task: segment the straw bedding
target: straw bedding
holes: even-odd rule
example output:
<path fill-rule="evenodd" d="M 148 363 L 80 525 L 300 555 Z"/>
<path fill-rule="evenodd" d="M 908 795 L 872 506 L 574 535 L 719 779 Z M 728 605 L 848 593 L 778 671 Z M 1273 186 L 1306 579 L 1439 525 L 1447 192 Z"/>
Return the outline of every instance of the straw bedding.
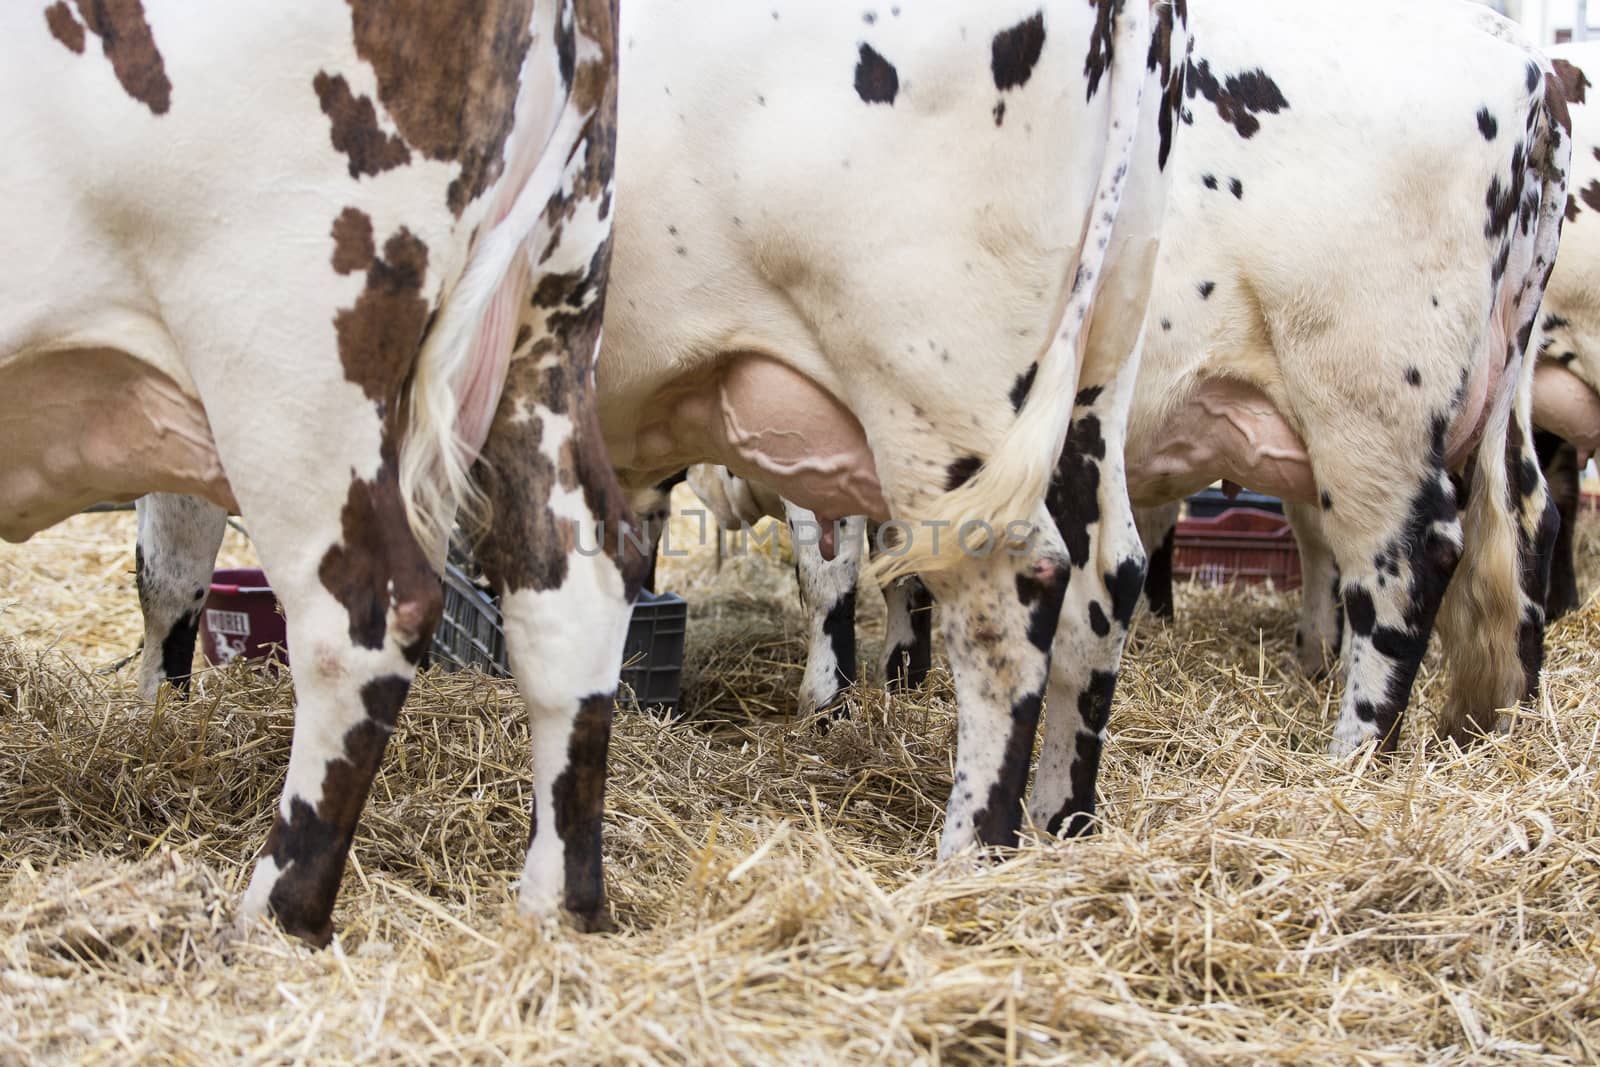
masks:
<path fill-rule="evenodd" d="M 1181 589 L 1176 627 L 1140 622 L 1119 694 L 1103 778 L 1105 830 L 1091 840 L 1033 843 L 1002 862 L 933 864 L 955 728 L 947 675 L 914 700 L 863 689 L 851 720 L 824 732 L 788 716 L 803 647 L 788 568 L 766 556 L 736 559 L 715 574 L 708 551 L 668 562 L 668 583 L 693 597 L 685 720 L 664 723 L 633 710 L 619 714 L 608 815 L 608 885 L 621 932 L 594 936 L 516 917 L 513 901 L 529 795 L 527 729 L 513 688 L 473 675 L 421 677 L 368 807 L 336 915 L 342 937 L 314 954 L 264 928 L 236 929 L 235 903 L 286 763 L 292 698 L 286 679 L 246 667 L 208 673 L 192 701 L 142 707 L 132 695 L 132 668 L 99 675 L 137 643 L 129 517 L 80 517 L 53 539 L 0 553 L 0 1063 L 57 1062 L 1048 1062 L 1572 1062 L 1600 1058 L 1600 701 L 1600 603 L 1554 628 L 1544 704 L 1510 733 L 1464 754 L 1411 731 L 1394 765 L 1336 764 L 1319 754 L 1338 706 L 1333 685 L 1305 682 L 1289 667 L 1294 598 L 1266 591 Z M 1443 696 L 1431 666 L 1418 691 L 1424 709 Z M 1596 544 L 1584 540 L 1585 588 L 1595 588 Z M 862 597 L 869 634 L 881 625 L 876 597 Z"/>

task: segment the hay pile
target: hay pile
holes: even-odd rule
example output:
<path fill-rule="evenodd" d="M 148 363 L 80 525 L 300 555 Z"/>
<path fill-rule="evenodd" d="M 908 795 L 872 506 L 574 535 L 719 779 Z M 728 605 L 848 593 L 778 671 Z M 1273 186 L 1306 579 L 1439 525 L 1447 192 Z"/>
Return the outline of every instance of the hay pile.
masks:
<path fill-rule="evenodd" d="M 608 822 L 608 883 L 621 932 L 591 937 L 517 918 L 512 901 L 529 796 L 527 730 L 513 689 L 472 675 L 420 679 L 368 809 L 336 917 L 343 934 L 332 950 L 313 954 L 263 929 L 235 938 L 235 902 L 288 756 L 290 692 L 283 679 L 241 667 L 213 673 L 191 704 L 138 705 L 129 678 L 88 672 L 132 645 L 68 656 L 11 640 L 0 651 L 0 1063 L 45 1061 L 738 1062 L 1592 1061 L 1600 1056 L 1600 701 L 1600 603 L 1553 630 L 1550 677 L 1541 714 L 1469 754 L 1424 747 L 1416 730 L 1391 768 L 1334 764 L 1322 756 L 1337 697 L 1288 670 L 1294 599 L 1262 591 L 1181 590 L 1176 628 L 1141 623 L 1119 696 L 1103 779 L 1105 831 L 1089 841 L 1034 843 L 1003 863 L 933 865 L 955 727 L 947 676 L 914 701 L 863 690 L 853 720 L 824 733 L 787 719 L 802 645 L 786 568 L 766 559 L 737 560 L 716 577 L 703 553 L 670 571 L 695 592 L 687 722 L 619 716 Z M 1431 667 L 1420 692 L 1425 703 L 1441 697 Z M 25 570 L 24 546 L 0 564 Z M 100 597 L 100 612 L 135 611 Z"/>

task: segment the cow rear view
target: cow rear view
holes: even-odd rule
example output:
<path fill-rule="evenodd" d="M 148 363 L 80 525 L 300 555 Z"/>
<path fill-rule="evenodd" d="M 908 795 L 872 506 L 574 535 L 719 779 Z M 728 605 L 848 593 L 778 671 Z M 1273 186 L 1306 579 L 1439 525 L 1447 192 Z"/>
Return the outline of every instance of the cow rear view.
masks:
<path fill-rule="evenodd" d="M 1300 634 L 1305 663 L 1319 667 L 1323 643 L 1337 643 L 1335 601 L 1346 619 L 1347 680 L 1332 750 L 1343 754 L 1372 739 L 1392 748 L 1435 622 L 1452 657 L 1453 691 L 1441 731 L 1462 738 L 1493 727 L 1497 710 L 1517 704 L 1536 685 L 1542 654 L 1543 606 L 1555 517 L 1535 460 L 1529 417 L 1532 345 L 1541 295 L 1556 259 L 1571 148 L 1569 115 L 1554 70 L 1509 23 L 1479 8 L 1448 3 L 1291 5 L 1243 1 L 1198 12 L 1187 129 L 1176 150 L 1180 168 L 1141 384 L 1130 428 L 1130 488 L 1138 505 L 1155 506 L 1222 478 L 1284 498 L 1303 536 L 1308 603 L 1327 627 Z M 1429 60 L 1416 59 L 1412 42 L 1427 42 Z"/>
<path fill-rule="evenodd" d="M 392 5 L 380 3 L 191 5 L 82 2 L 10 6 L 0 20 L 8 45 L 0 109 L 9 144 L 0 183 L 29 207 L 0 221 L 0 501 L 0 535 L 19 540 L 95 501 L 158 492 L 203 496 L 209 505 L 152 510 L 141 524 L 157 542 L 163 521 L 188 528 L 187 555 L 203 555 L 226 508 L 242 513 L 287 616 L 297 702 L 288 780 L 244 902 L 305 939 L 325 943 L 343 864 L 369 787 L 439 613 L 442 542 L 460 507 L 494 507 L 490 545 L 522 544 L 501 570 L 504 586 L 580 590 L 614 687 L 631 585 L 614 559 L 602 558 L 553 583 L 548 577 L 570 549 L 560 524 L 617 518 L 622 507 L 593 426 L 589 384 L 608 260 L 615 16 L 606 2 Z M 602 745 L 608 716 L 595 714 L 597 673 L 556 679 L 534 695 L 544 743 L 536 853 L 556 860 L 528 892 L 592 919 L 604 909 L 598 881 L 598 800 L 593 781 L 569 782 L 570 798 L 551 794 L 570 747 Z M 561 459 L 545 466 L 500 464 L 483 491 L 470 471 L 481 451 L 521 447 L 539 433 Z M 185 574 L 175 608 L 193 613 L 205 583 Z M 175 572 L 152 557 L 139 576 L 172 590 Z"/>

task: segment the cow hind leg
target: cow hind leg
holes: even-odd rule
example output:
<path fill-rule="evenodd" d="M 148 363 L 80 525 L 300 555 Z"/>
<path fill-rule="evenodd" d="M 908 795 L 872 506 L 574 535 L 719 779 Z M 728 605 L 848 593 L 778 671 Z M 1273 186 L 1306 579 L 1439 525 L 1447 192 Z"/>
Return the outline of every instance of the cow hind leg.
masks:
<path fill-rule="evenodd" d="M 659 592 L 657 571 L 662 540 L 671 517 L 671 493 L 676 486 L 685 480 L 686 472 L 680 472 L 650 488 L 633 494 L 632 510 L 638 517 L 640 526 L 648 545 L 648 563 L 642 587 L 652 593 Z"/>
<path fill-rule="evenodd" d="M 139 686 L 140 697 L 154 703 L 163 681 L 169 682 L 183 695 L 187 697 L 200 618 L 215 562 L 226 527 L 227 511 L 200 498 L 173 494 L 150 494 L 137 501 L 136 579 L 144 627 Z"/>
<path fill-rule="evenodd" d="M 835 551 L 833 560 L 823 558 L 819 538 L 823 532 L 814 513 L 784 500 L 795 558 L 802 605 L 808 622 L 808 653 L 799 696 L 799 714 L 804 716 L 827 709 L 842 714 L 844 693 L 857 682 L 855 605 L 862 550 L 864 520 L 858 517 L 843 520 L 833 532 Z"/>
<path fill-rule="evenodd" d="M 1546 598 L 1546 620 L 1552 621 L 1576 610 L 1580 602 L 1576 579 L 1575 544 L 1579 515 L 1581 471 L 1576 447 L 1553 434 L 1536 430 L 1534 437 L 1537 456 L 1560 519 L 1560 523 L 1552 554 L 1548 594 Z"/>
<path fill-rule="evenodd" d="M 508 658 L 529 712 L 534 776 L 530 834 L 519 896 L 519 907 L 528 914 L 564 912 L 581 931 L 610 928 L 602 875 L 602 826 L 609 743 L 616 690 L 630 614 L 647 569 L 650 539 L 630 520 L 592 421 L 551 415 L 579 406 L 512 384 L 503 400 L 482 458 L 480 473 L 493 512 L 492 524 L 478 548 L 479 560 L 499 593 Z M 546 425 L 556 434 L 572 433 L 574 441 L 546 440 Z M 512 371 L 530 370 L 531 359 Z"/>
<path fill-rule="evenodd" d="M 1440 615 L 1440 629 L 1450 668 L 1451 696 L 1439 722 L 1439 734 L 1465 744 L 1496 729 L 1501 710 L 1512 708 L 1535 692 L 1543 660 L 1544 604 L 1559 518 L 1531 447 L 1531 432 L 1524 432 L 1525 418 L 1514 414 L 1514 422 L 1482 441 L 1468 468 L 1471 486 L 1466 515 L 1466 540 L 1460 572 L 1452 584 Z"/>
<path fill-rule="evenodd" d="M 928 575 L 925 579 L 938 602 L 955 686 L 958 710 L 958 736 L 955 772 L 939 854 L 942 859 L 972 845 L 1011 846 L 1016 843 L 1022 817 L 1022 802 L 1048 674 L 1050 651 L 1067 582 L 1067 565 L 1064 551 L 1042 511 L 1035 522 L 1042 535 L 1031 552 L 1013 555 L 1006 547 L 965 561 L 961 567 Z"/>
<path fill-rule="evenodd" d="M 1457 484 L 1443 467 L 1443 429 L 1437 431 L 1430 459 L 1408 493 L 1379 504 L 1370 503 L 1334 470 L 1324 481 L 1334 505 L 1324 512 L 1324 527 L 1341 575 L 1340 593 L 1347 627 L 1345 664 L 1347 683 L 1329 752 L 1345 755 L 1374 739 L 1382 751 L 1392 751 L 1398 744 L 1400 725 L 1446 589 L 1462 555 L 1463 533 Z"/>
<path fill-rule="evenodd" d="M 602 829 L 609 743 L 616 694 L 631 611 L 647 574 L 656 535 L 637 524 L 612 468 L 595 412 L 593 361 L 597 355 L 603 306 L 598 275 L 579 273 L 547 276 L 537 289 L 524 342 L 516 351 L 476 472 L 493 516 L 478 549 L 478 558 L 500 597 L 508 660 L 529 711 L 534 778 L 530 833 L 519 894 L 519 908 L 529 915 L 563 914 L 580 930 L 607 929 L 611 923 L 603 882 Z M 598 234 L 595 238 L 593 264 L 606 265 Z M 563 249 L 580 234 L 569 226 Z"/>
<path fill-rule="evenodd" d="M 256 501 L 282 495 L 278 487 L 234 485 L 270 581 L 284 609 L 293 664 L 296 705 L 289 768 L 274 822 L 256 863 L 243 905 L 244 916 L 271 914 L 286 931 L 316 945 L 326 944 L 333 934 L 331 914 L 356 825 L 413 676 L 443 609 L 439 579 L 410 531 L 401 500 L 393 451 L 385 444 L 381 463 L 371 480 L 355 477 L 338 494 L 338 507 L 318 507 L 338 470 L 351 471 L 351 463 L 319 463 L 315 469 L 276 471 L 304 503 L 286 513 L 253 507 Z M 332 543 L 307 553 L 307 531 L 319 529 L 328 518 L 336 532 Z"/>
<path fill-rule="evenodd" d="M 1338 656 L 1344 628 L 1339 571 L 1334 555 L 1323 533 L 1321 514 L 1316 506 L 1286 502 L 1285 511 L 1295 535 L 1301 564 L 1301 602 L 1295 637 L 1295 653 L 1298 664 L 1307 677 L 1320 680 L 1332 670 Z"/>
<path fill-rule="evenodd" d="M 532 568 L 564 572 L 558 585 L 527 584 L 527 572 L 502 571 L 501 599 L 509 660 L 530 713 L 534 776 L 530 834 L 519 896 L 519 907 L 528 914 L 549 914 L 560 908 L 581 931 L 610 929 L 602 872 L 602 828 L 609 743 L 616 689 L 630 613 L 638 588 L 610 557 L 569 554 L 561 543 L 517 542 Z M 492 540 L 500 545 L 526 528 L 521 516 L 498 512 Z M 643 577 L 641 559 L 630 576 Z M 596 526 L 590 536 L 613 536 Z"/>
<path fill-rule="evenodd" d="M 1531 425 L 1524 427 L 1514 423 L 1506 459 L 1507 472 L 1515 493 L 1521 602 L 1519 606 L 1518 650 L 1523 670 L 1523 686 L 1519 700 L 1532 701 L 1538 690 L 1544 659 L 1544 639 L 1548 616 L 1547 607 L 1563 524 L 1559 504 L 1544 478 L 1533 444 Z M 1575 588 L 1571 596 L 1575 605 Z"/>
<path fill-rule="evenodd" d="M 1052 514 L 1065 539 L 1072 564 L 1050 666 L 1048 714 L 1037 776 L 1028 809 L 1035 825 L 1054 835 L 1075 836 L 1092 831 L 1096 804 L 1096 786 L 1122 654 L 1142 590 L 1146 588 L 1145 540 L 1127 496 L 1117 395 L 1092 388 L 1081 393 L 1048 500 Z M 1156 521 L 1146 529 L 1172 528 L 1176 510 L 1155 509 Z M 1126 391 L 1135 364 L 1122 372 L 1117 387 Z"/>

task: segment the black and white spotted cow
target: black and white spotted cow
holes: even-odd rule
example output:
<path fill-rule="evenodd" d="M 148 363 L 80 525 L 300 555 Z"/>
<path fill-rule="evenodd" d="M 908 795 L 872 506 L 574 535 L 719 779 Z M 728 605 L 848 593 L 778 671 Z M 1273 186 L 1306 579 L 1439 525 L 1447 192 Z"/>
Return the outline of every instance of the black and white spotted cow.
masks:
<path fill-rule="evenodd" d="M 1332 749 L 1343 753 L 1372 738 L 1393 747 L 1418 665 L 1437 620 L 1451 652 L 1455 690 L 1441 728 L 1457 737 L 1488 727 L 1535 684 L 1542 654 L 1543 602 L 1556 519 L 1534 456 L 1529 411 L 1533 366 L 1525 357 L 1559 239 L 1570 149 L 1569 118 L 1556 74 L 1508 22 L 1473 6 L 1374 5 L 1372 13 L 1245 0 L 1194 11 L 1195 44 L 1185 128 L 1175 150 L 1175 182 L 1129 443 L 1129 484 L 1136 506 L 1159 506 L 1222 478 L 1285 498 L 1292 514 L 1314 516 L 1349 626 L 1347 683 Z M 1305 577 L 1310 601 L 1336 596 L 1333 576 L 1311 565 Z"/>
<path fill-rule="evenodd" d="M 885 577 L 918 572 L 940 601 L 961 712 L 956 770 L 940 852 L 1014 841 L 1054 643 L 1094 673 L 1063 701 L 1100 700 L 1115 681 L 1121 637 L 1083 651 L 1090 602 L 1121 631 L 1144 569 L 1118 461 L 1176 122 L 1186 37 L 1172 5 L 1134 0 L 849 5 L 785 0 L 753 7 L 677 1 L 625 8 L 616 262 L 599 380 L 601 421 L 624 484 L 640 490 L 695 462 L 719 463 L 772 488 L 825 523 L 855 514 L 902 524 Z M 1070 419 L 1073 478 L 1050 485 Z M 1079 605 L 1058 634 L 1063 600 Z"/>
<path fill-rule="evenodd" d="M 1550 53 L 1572 116 L 1573 162 L 1566 216 L 1557 263 L 1546 292 L 1542 313 L 1543 342 L 1533 390 L 1533 417 L 1540 460 L 1563 521 L 1554 556 L 1547 610 L 1552 619 L 1576 608 L 1579 602 L 1574 555 L 1574 538 L 1579 510 L 1581 468 L 1600 447 L 1600 100 L 1590 95 L 1600 81 L 1600 42 L 1559 46 Z"/>
<path fill-rule="evenodd" d="M 1524 361 L 1559 234 L 1569 153 L 1568 118 L 1554 72 L 1506 23 L 1480 9 L 1449 4 L 1339 8 L 1242 0 L 1192 11 L 1193 49 L 1161 253 L 1129 424 L 1126 478 L 1136 504 L 1167 511 L 1149 516 L 1145 536 L 1170 535 L 1174 501 L 1220 477 L 1278 494 L 1311 514 L 1341 577 L 1309 572 L 1307 588 L 1350 619 L 1350 673 L 1331 749 L 1340 755 L 1371 739 L 1391 748 L 1436 616 L 1450 633 L 1456 689 L 1447 733 L 1481 729 L 1535 685 L 1542 649 L 1544 581 L 1555 523 L 1527 430 L 1531 367 Z M 1054 831 L 1093 811 L 1093 783 L 1109 705 L 1110 680 L 1095 676 L 1096 649 L 1058 641 L 1033 818 Z M 1081 497 L 1104 471 L 1081 461 L 1111 448 L 1084 420 L 1074 426 L 1056 483 Z M 1089 625 L 1062 632 L 1108 640 L 1121 634 L 1102 601 L 1091 600 L 1078 618 Z M 1367 32 L 1382 17 L 1385 35 Z"/>
<path fill-rule="evenodd" d="M 1532 416 L 1536 454 L 1561 518 L 1545 603 L 1547 618 L 1554 619 L 1574 609 L 1578 603 L 1573 541 L 1578 517 L 1580 472 L 1584 462 L 1600 445 L 1600 281 L 1600 106 L 1592 107 L 1590 92 L 1600 74 L 1600 44 L 1559 45 L 1549 53 L 1571 116 L 1572 157 L 1569 194 L 1558 255 L 1542 303 L 1540 355 L 1532 383 Z M 1295 530 L 1303 566 L 1304 582 L 1296 645 L 1301 667 L 1316 676 L 1330 669 L 1343 636 L 1343 614 L 1338 591 L 1340 574 L 1320 525 L 1320 509 L 1292 503 L 1285 509 Z M 1177 517 L 1175 507 L 1162 513 L 1140 510 L 1141 530 L 1152 561 L 1146 591 L 1157 614 L 1171 611 L 1170 564 L 1163 572 L 1158 561 L 1170 555 L 1171 531 Z M 1499 121 L 1491 115 L 1483 119 L 1485 130 L 1498 131 Z"/>
<path fill-rule="evenodd" d="M 228 509 L 242 513 L 287 617 L 297 703 L 287 782 L 243 903 L 306 940 L 323 943 L 356 821 L 442 604 L 436 568 L 460 504 L 491 516 L 483 555 L 504 591 L 512 655 L 534 718 L 537 799 L 521 901 L 530 910 L 566 909 L 588 924 L 605 918 L 599 863 L 604 751 L 627 617 L 643 559 L 573 553 L 579 530 L 620 523 L 626 511 L 594 417 L 592 379 L 609 257 L 615 122 L 615 9 L 607 0 L 197 5 L 59 0 L 8 5 L 0 21 L 7 48 L 0 89 L 10 148 L 0 169 L 14 209 L 0 223 L 0 308 L 0 535 L 21 540 L 95 501 L 151 494 L 140 508 L 139 590 L 151 624 L 143 689 L 188 666 L 196 614 Z"/>
<path fill-rule="evenodd" d="M 855 515 L 825 527 L 812 513 L 780 498 L 774 491 L 735 475 L 722 466 L 700 465 L 688 470 L 687 482 L 723 530 L 748 530 L 767 516 L 785 521 L 789 528 L 802 607 L 807 617 L 808 653 L 798 699 L 798 714 L 805 716 L 824 709 L 838 709 L 843 692 L 859 680 L 855 619 L 858 578 L 865 559 L 864 550 L 883 538 L 882 528 Z M 883 590 L 886 606 L 886 626 L 881 675 L 890 692 L 922 687 L 931 665 L 932 599 L 922 581 L 913 574 L 892 579 Z M 664 517 L 668 509 L 663 501 L 654 511 Z"/>

